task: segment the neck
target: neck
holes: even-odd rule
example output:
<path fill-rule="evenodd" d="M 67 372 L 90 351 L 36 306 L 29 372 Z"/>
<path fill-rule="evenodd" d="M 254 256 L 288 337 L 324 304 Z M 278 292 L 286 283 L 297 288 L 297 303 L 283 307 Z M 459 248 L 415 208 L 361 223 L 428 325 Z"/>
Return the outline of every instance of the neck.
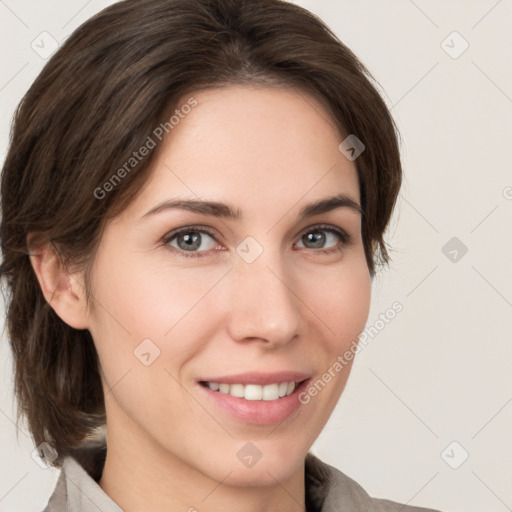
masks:
<path fill-rule="evenodd" d="M 286 480 L 263 485 L 233 485 L 236 467 L 221 478 L 215 478 L 192 466 L 155 443 L 136 428 L 124 430 L 109 422 L 107 433 L 107 453 L 102 475 L 98 485 L 126 512 L 154 512 L 164 510 L 171 512 L 196 512 L 202 510 L 213 512 L 239 512 L 241 508 L 246 512 L 305 512 L 304 463 Z"/>

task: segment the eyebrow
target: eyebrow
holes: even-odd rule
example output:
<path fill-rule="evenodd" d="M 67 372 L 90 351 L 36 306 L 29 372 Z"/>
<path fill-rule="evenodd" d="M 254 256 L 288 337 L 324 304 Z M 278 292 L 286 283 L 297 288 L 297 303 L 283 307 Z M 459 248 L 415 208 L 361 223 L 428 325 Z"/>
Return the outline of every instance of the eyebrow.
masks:
<path fill-rule="evenodd" d="M 195 200 L 171 199 L 163 202 L 152 208 L 141 217 L 140 221 L 161 212 L 173 209 L 181 209 L 201 214 L 236 220 L 241 220 L 243 217 L 243 211 L 239 208 L 233 208 L 227 204 L 213 201 Z M 345 194 L 341 194 L 330 197 L 308 204 L 299 211 L 299 220 L 316 215 L 328 212 L 338 208 L 348 208 L 358 213 L 363 216 L 363 211 L 360 205 L 352 198 Z"/>

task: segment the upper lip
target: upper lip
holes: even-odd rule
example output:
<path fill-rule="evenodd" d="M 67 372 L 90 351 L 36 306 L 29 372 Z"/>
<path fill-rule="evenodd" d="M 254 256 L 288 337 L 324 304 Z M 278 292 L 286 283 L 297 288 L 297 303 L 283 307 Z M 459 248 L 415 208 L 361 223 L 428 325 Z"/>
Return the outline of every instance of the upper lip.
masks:
<path fill-rule="evenodd" d="M 245 385 L 250 384 L 264 385 L 285 382 L 300 382 L 311 377 L 310 373 L 298 371 L 281 371 L 277 372 L 246 372 L 233 375 L 217 376 L 199 379 L 202 382 L 236 384 L 241 384 Z"/>

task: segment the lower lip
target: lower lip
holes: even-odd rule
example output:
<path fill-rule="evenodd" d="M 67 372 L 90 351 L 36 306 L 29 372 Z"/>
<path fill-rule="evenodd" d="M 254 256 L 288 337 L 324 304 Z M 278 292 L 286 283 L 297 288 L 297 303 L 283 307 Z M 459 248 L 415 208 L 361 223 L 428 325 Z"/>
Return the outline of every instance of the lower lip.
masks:
<path fill-rule="evenodd" d="M 247 400 L 217 391 L 214 391 L 209 388 L 198 383 L 199 388 L 218 406 L 237 419 L 244 422 L 256 425 L 272 425 L 282 422 L 298 410 L 301 405 L 298 399 L 298 395 L 305 389 L 310 379 L 306 379 L 296 387 L 293 393 L 287 396 L 272 401 L 258 400 Z"/>

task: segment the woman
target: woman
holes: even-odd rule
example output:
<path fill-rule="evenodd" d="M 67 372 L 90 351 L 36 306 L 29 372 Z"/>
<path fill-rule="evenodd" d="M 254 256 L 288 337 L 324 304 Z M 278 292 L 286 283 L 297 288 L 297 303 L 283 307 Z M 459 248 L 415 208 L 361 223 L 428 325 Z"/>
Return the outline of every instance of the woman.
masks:
<path fill-rule="evenodd" d="M 332 413 L 346 383 L 353 359 L 338 359 L 353 347 L 365 325 L 369 312 L 371 283 L 379 265 L 389 262 L 383 237 L 400 188 L 401 169 L 394 123 L 363 66 L 322 22 L 302 8 L 276 0 L 129 0 L 110 6 L 80 27 L 50 60 L 19 106 L 2 178 L 2 274 L 11 295 L 8 312 L 8 329 L 15 361 L 15 385 L 21 413 L 26 416 L 38 450 L 47 463 L 63 470 L 45 511 L 226 510 L 242 508 L 247 511 L 424 510 L 370 497 L 356 482 L 307 452 Z M 106 423 L 106 440 L 96 435 Z"/>

